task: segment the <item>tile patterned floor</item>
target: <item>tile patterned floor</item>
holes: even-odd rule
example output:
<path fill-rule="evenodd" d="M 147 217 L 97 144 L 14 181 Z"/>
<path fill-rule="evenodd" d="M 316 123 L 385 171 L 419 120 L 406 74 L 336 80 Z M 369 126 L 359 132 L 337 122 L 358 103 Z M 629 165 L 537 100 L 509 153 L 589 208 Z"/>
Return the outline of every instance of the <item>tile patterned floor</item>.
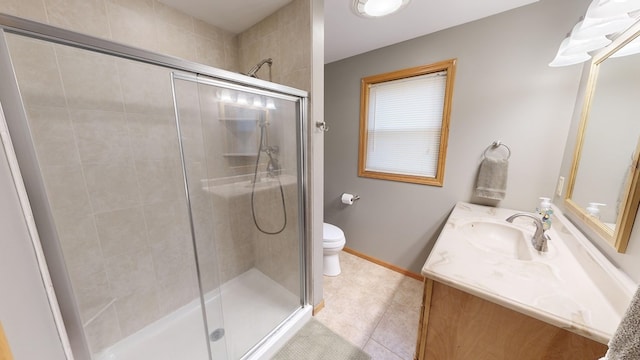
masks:
<path fill-rule="evenodd" d="M 422 282 L 408 277 L 343 251 L 340 255 L 342 273 L 336 277 L 324 276 L 324 295 L 325 307 L 316 315 L 316 319 L 343 337 L 370 354 L 373 360 L 412 360 L 414 355 L 422 292 Z"/>

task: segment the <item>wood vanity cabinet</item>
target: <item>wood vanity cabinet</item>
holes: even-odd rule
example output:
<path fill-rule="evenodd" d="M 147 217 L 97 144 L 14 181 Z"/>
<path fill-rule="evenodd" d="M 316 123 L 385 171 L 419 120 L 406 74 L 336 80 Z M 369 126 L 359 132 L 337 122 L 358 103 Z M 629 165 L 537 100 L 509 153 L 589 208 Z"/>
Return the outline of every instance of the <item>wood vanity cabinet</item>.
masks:
<path fill-rule="evenodd" d="M 430 279 L 425 279 L 415 360 L 549 360 L 553 359 L 582 360 L 600 359 L 607 352 L 607 346 L 592 340 L 451 287 Z"/>

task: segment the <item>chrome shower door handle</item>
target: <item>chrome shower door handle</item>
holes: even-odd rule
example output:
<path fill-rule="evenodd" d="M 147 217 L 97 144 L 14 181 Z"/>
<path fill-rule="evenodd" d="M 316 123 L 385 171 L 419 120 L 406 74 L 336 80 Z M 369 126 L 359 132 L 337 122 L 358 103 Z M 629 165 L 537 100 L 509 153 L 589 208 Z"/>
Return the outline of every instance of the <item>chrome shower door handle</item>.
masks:
<path fill-rule="evenodd" d="M 327 122 L 321 121 L 323 122 L 316 122 L 316 127 L 321 130 L 321 131 L 326 132 L 329 130 L 329 126 L 325 123 Z"/>

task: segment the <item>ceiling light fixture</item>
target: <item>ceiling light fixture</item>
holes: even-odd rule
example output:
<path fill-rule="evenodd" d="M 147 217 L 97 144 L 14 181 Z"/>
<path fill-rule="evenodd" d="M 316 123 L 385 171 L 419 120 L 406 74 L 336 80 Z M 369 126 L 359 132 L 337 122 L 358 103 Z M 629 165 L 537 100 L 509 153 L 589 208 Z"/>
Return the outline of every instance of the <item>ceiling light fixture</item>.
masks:
<path fill-rule="evenodd" d="M 407 5 L 410 0 L 354 0 L 353 5 L 353 9 L 357 15 L 367 18 L 374 18 L 386 16 L 395 13 Z"/>

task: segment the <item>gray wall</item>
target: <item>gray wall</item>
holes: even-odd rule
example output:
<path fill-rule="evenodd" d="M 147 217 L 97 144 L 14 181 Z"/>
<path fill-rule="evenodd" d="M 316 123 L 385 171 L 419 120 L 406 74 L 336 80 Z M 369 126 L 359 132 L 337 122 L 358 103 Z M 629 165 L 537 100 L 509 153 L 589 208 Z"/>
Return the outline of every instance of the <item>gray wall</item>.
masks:
<path fill-rule="evenodd" d="M 566 33 L 585 12 L 589 2 L 585 0 L 552 1 L 543 0 L 524 7 L 326 65 L 325 72 L 325 117 L 331 128 L 325 138 L 325 221 L 337 225 L 345 231 L 348 247 L 413 272 L 419 272 L 447 216 L 457 201 L 479 201 L 471 196 L 482 151 L 495 140 L 501 140 L 511 148 L 511 155 L 507 195 L 499 206 L 534 212 L 539 196 L 552 196 L 560 167 L 581 73 L 582 66 L 555 68 L 548 67 Z M 359 101 L 359 84 L 362 77 L 449 59 L 458 58 L 444 184 L 443 188 L 362 178 L 357 177 Z M 338 201 L 342 192 L 358 193 L 362 198 L 353 206 L 344 206 Z"/>
<path fill-rule="evenodd" d="M 49 305 L 42 279 L 40 275 L 34 250 L 22 212 L 3 146 L 0 140 L 0 200 L 0 228 L 2 232 L 0 241 L 0 275 L 0 321 L 4 328 L 14 359 L 46 359 L 57 360 L 66 358 L 58 334 Z"/>

